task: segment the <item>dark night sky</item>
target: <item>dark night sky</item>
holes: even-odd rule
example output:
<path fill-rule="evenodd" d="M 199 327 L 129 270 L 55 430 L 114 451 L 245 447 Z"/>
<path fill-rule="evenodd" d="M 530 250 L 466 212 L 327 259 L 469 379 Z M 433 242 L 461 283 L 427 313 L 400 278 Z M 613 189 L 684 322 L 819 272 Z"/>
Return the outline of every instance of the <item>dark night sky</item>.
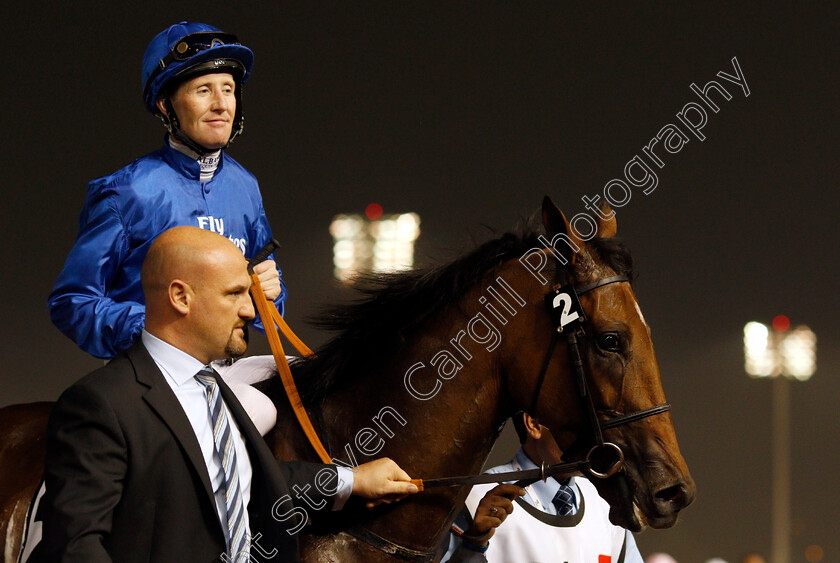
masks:
<path fill-rule="evenodd" d="M 653 335 L 682 450 L 700 489 L 697 500 L 673 530 L 644 532 L 638 539 L 644 554 L 662 549 L 689 563 L 720 555 L 733 563 L 748 551 L 770 552 L 770 384 L 744 375 L 741 339 L 743 323 L 784 313 L 819 335 L 818 372 L 810 382 L 796 384 L 793 393 L 793 561 L 804 561 L 805 546 L 822 545 L 827 562 L 840 561 L 838 468 L 840 464 L 840 353 L 838 280 L 837 181 L 838 8 L 806 9 L 791 6 L 598 8 L 512 3 L 426 4 L 397 2 L 324 8 L 301 3 L 202 4 L 142 2 L 131 8 L 76 2 L 47 7 L 35 3 L 3 8 L 5 60 L 3 174 L 6 197 L 1 343 L 5 366 L 0 404 L 55 399 L 61 390 L 100 362 L 83 354 L 51 325 L 44 302 L 73 242 L 87 182 L 159 147 L 163 131 L 159 123 L 143 111 L 139 74 L 143 49 L 157 31 L 181 19 L 206 21 L 236 34 L 256 52 L 255 72 L 245 91 L 247 131 L 230 152 L 259 178 L 269 219 L 283 247 L 279 254 L 291 298 L 287 317 L 313 345 L 325 337 L 303 323 L 316 307 L 345 295 L 331 279 L 330 219 L 339 212 L 362 212 L 367 202 L 380 202 L 387 212 L 417 211 L 422 221 L 418 251 L 426 264 L 449 258 L 490 235 L 485 226 L 505 231 L 536 210 L 543 195 L 550 194 L 569 216 L 583 210 L 581 196 L 598 194 L 687 102 L 697 100 L 688 85 L 703 85 L 737 58 L 752 94 L 724 81 L 733 97 L 708 119 L 703 143 L 693 137 L 678 154 L 665 156 L 656 191 L 646 197 L 639 189 L 618 213 L 619 231 L 632 247 L 640 275 L 635 287 Z"/>

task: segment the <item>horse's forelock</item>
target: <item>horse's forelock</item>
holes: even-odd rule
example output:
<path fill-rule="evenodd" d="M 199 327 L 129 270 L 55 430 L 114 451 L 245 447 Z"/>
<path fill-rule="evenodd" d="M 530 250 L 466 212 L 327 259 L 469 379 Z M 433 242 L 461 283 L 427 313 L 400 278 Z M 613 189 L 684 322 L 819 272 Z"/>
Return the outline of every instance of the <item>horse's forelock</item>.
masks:
<path fill-rule="evenodd" d="M 596 238 L 587 243 L 586 256 L 579 270 L 577 263 L 575 273 L 578 280 L 607 276 L 612 274 L 621 275 L 627 275 L 632 281 L 635 276 L 633 268 L 633 258 L 628 248 L 620 238 L 612 237 L 608 238 Z"/>

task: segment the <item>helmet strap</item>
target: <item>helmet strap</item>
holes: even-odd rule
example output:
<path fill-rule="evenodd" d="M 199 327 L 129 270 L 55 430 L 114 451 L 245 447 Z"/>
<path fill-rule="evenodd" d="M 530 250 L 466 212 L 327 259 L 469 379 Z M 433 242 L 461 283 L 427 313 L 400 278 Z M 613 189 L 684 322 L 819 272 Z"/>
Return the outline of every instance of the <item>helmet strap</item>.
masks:
<path fill-rule="evenodd" d="M 201 157 L 205 156 L 210 153 L 219 149 L 208 149 L 199 145 L 182 132 L 182 130 L 178 128 L 174 128 L 170 130 L 170 135 L 176 139 L 176 140 L 196 153 Z"/>
<path fill-rule="evenodd" d="M 237 81 L 234 93 L 236 104 L 236 108 L 231 135 L 227 144 L 222 148 L 226 149 L 238 135 L 242 134 L 244 130 L 244 114 L 242 104 L 242 92 L 243 86 L 241 81 Z"/>

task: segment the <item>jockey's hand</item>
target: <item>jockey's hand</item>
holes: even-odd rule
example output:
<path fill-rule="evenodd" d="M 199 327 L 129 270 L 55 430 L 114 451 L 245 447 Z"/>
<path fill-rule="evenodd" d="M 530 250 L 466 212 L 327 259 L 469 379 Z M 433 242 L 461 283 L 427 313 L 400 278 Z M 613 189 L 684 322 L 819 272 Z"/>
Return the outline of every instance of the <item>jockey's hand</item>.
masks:
<path fill-rule="evenodd" d="M 273 260 L 266 260 L 254 266 L 254 271 L 257 275 L 264 293 L 267 299 L 272 302 L 281 294 L 281 287 L 278 270 L 276 264 Z"/>
<path fill-rule="evenodd" d="M 463 540 L 479 547 L 485 547 L 496 529 L 514 509 L 512 500 L 525 494 L 525 490 L 518 486 L 511 484 L 500 484 L 487 492 L 480 502 L 474 515 L 473 524 L 463 535 Z"/>
<path fill-rule="evenodd" d="M 410 476 L 398 466 L 395 462 L 388 458 L 382 458 L 360 465 L 354 475 L 352 494 L 372 500 L 366 503 L 367 508 L 372 508 L 382 503 L 388 504 L 400 500 L 409 494 L 418 492 L 418 487 L 410 482 Z"/>

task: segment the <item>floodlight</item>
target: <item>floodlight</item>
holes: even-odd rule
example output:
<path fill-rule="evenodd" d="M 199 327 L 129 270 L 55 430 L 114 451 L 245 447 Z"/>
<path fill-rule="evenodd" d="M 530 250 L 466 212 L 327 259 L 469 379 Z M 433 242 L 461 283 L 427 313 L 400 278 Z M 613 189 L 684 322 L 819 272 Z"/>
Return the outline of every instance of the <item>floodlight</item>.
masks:
<path fill-rule="evenodd" d="M 756 322 L 749 322 L 744 328 L 744 339 L 745 369 L 748 374 L 754 377 L 765 377 L 773 375 L 777 365 L 768 327 L 762 323 Z"/>

